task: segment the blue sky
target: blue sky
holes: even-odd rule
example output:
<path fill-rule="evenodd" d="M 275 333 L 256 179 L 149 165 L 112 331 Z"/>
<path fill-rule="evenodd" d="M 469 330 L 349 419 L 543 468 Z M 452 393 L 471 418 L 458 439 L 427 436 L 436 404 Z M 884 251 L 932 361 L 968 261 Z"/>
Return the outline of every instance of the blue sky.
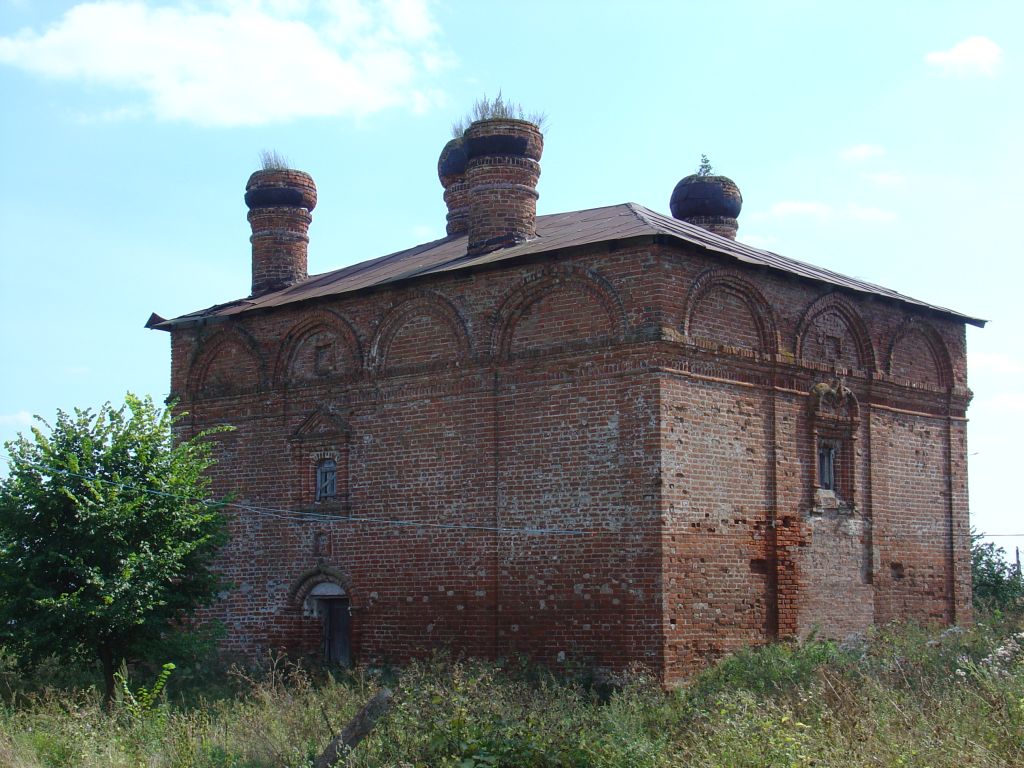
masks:
<path fill-rule="evenodd" d="M 320 195 L 311 230 L 310 273 L 322 272 L 444 235 L 444 208 L 435 162 L 452 124 L 483 94 L 503 94 L 549 116 L 538 210 L 545 213 L 633 201 L 666 213 L 673 184 L 694 170 L 703 152 L 745 195 L 738 239 L 992 321 L 984 330 L 969 328 L 971 501 L 974 526 L 989 533 L 1024 533 L 1023 506 L 1015 486 L 1024 427 L 1024 251 L 1017 228 L 1024 211 L 1024 4 L 1017 2 L 600 2 L 458 2 L 454 0 L 283 0 L 43 2 L 0 0 L 0 257 L 5 276 L 0 284 L 0 441 L 26 429 L 32 415 L 122 399 L 125 391 L 166 397 L 169 377 L 169 337 L 142 327 L 151 310 L 169 317 L 247 294 L 250 244 L 242 193 L 262 149 L 275 149 L 315 178 Z M 1003 547 L 1024 546 L 1023 537 L 997 539 Z"/>

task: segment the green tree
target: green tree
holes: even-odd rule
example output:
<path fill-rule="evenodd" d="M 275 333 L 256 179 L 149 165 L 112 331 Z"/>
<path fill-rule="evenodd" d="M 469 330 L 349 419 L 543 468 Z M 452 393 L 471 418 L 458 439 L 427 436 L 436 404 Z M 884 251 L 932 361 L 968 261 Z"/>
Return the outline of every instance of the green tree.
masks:
<path fill-rule="evenodd" d="M 0 640 L 27 662 L 53 655 L 70 663 L 92 657 L 101 663 L 108 702 L 114 693 L 115 672 L 123 661 L 150 659 L 172 647 L 191 611 L 212 601 L 222 584 L 208 567 L 226 537 L 225 524 L 217 506 L 204 501 L 210 484 L 204 472 L 213 462 L 205 435 L 176 441 L 173 436 L 175 416 L 130 393 L 120 409 L 107 403 L 94 414 L 89 410 L 59 411 L 53 427 L 37 416 L 43 428 L 33 427 L 31 439 L 22 435 L 5 445 L 10 456 L 8 477 L 0 481 Z"/>
<path fill-rule="evenodd" d="M 1018 570 L 1006 560 L 1004 549 L 990 542 L 986 543 L 981 540 L 981 535 L 972 532 L 972 573 L 973 601 L 976 607 L 1005 612 L 1009 610 L 1020 610 L 1024 605 L 1024 578 Z"/>

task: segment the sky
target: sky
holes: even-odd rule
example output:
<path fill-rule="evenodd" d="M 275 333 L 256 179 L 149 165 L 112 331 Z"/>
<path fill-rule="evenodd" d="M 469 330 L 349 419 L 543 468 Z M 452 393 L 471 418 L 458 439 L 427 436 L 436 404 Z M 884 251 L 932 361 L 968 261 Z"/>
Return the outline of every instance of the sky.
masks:
<path fill-rule="evenodd" d="M 163 399 L 169 390 L 169 335 L 142 327 L 152 311 L 168 318 L 248 294 L 251 258 L 243 188 L 264 150 L 275 150 L 316 180 L 319 198 L 310 232 L 309 273 L 326 271 L 444 236 L 445 212 L 436 159 L 454 124 L 479 98 L 498 94 L 548 115 L 538 211 L 543 214 L 633 201 L 665 213 L 674 183 L 695 170 L 703 153 L 743 190 L 739 240 L 882 285 L 990 322 L 984 329 L 968 327 L 971 523 L 1010 551 L 1024 544 L 1024 509 L 1014 483 L 1024 429 L 1024 255 L 1018 228 L 1024 207 L 1024 2 L 812 2 L 808 0 L 674 2 L 390 0 L 98 0 L 90 2 L 0 0 L 0 442 L 28 429 L 33 416 L 123 400 L 126 391 Z"/>

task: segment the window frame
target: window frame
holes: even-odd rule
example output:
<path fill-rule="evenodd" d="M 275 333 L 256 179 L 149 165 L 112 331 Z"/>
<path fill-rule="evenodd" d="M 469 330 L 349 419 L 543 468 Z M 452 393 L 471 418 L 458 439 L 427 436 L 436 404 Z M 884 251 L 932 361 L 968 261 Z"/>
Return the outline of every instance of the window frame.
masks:
<path fill-rule="evenodd" d="M 338 466 L 337 461 L 334 457 L 328 456 L 320 459 L 316 464 L 315 473 L 315 503 L 332 502 L 337 501 L 337 478 Z"/>
<path fill-rule="evenodd" d="M 840 441 L 826 438 L 819 438 L 817 448 L 817 460 L 818 468 L 817 487 L 823 490 L 837 492 L 838 477 L 837 468 L 838 464 L 841 460 L 840 455 L 841 450 Z"/>

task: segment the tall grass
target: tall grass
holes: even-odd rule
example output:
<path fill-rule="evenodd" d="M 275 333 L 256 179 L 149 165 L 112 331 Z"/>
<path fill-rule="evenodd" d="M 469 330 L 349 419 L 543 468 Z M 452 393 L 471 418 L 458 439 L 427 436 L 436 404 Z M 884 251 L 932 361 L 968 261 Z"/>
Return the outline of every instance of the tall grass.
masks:
<path fill-rule="evenodd" d="M 200 768 L 306 767 L 344 723 L 386 682 L 395 692 L 396 707 L 350 757 L 352 766 L 510 767 L 655 766 L 801 767 L 806 766 L 1024 766 L 1024 635 L 1019 624 L 982 622 L 968 630 L 931 631 L 913 626 L 889 627 L 841 647 L 831 643 L 780 644 L 740 652 L 697 676 L 685 687 L 665 692 L 640 671 L 626 676 L 610 691 L 518 664 L 501 665 L 439 656 L 392 673 L 366 670 L 319 675 L 281 659 L 271 659 L 261 671 L 236 672 L 216 685 L 191 683 L 186 689 L 171 675 L 167 695 L 142 707 L 134 693 L 105 712 L 96 688 L 42 686 L 0 661 L 0 766 L 15 768 L 46 766 L 156 766 Z M 128 690 L 152 691 L 142 679 Z"/>

